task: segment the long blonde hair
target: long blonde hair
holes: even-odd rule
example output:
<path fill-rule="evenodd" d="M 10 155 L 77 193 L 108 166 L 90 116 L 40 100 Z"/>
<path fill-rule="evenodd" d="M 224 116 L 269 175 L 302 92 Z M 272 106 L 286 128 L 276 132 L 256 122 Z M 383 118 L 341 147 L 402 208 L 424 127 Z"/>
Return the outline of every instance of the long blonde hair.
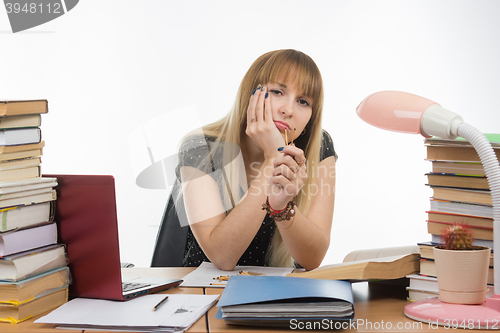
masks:
<path fill-rule="evenodd" d="M 311 184 L 315 183 L 319 161 L 322 132 L 321 122 L 323 105 L 323 85 L 320 71 L 312 59 L 300 51 L 289 49 L 268 52 L 259 57 L 251 66 L 242 80 L 238 90 L 236 100 L 229 114 L 223 118 L 202 128 L 204 136 L 216 137 L 216 143 L 233 143 L 239 147 L 242 135 L 245 135 L 247 112 L 250 97 L 254 88 L 259 84 L 263 84 L 281 82 L 287 84 L 293 84 L 307 96 L 312 99 L 312 115 L 303 133 L 294 142 L 296 146 L 304 150 L 308 166 L 307 170 L 308 178 L 296 199 L 299 210 L 306 215 L 311 202 Z M 275 232 L 267 258 L 269 266 L 293 266 L 294 262 L 286 248 L 279 232 Z M 230 184 L 229 189 L 237 189 L 241 175 L 236 167 L 230 167 L 227 180 Z M 223 200 L 237 203 L 241 198 L 240 191 L 229 190 Z M 222 157 L 231 162 L 234 158 L 234 154 L 230 152 L 230 156 Z M 223 151 L 222 155 L 226 155 Z"/>

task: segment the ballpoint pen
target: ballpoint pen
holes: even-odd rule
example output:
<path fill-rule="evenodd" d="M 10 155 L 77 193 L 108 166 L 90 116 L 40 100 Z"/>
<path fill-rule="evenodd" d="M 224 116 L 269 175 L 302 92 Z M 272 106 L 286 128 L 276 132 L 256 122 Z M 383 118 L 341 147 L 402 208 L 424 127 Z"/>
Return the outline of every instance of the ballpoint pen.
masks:
<path fill-rule="evenodd" d="M 169 297 L 168 295 L 164 298 L 157 304 L 153 307 L 152 311 L 156 311 Z"/>

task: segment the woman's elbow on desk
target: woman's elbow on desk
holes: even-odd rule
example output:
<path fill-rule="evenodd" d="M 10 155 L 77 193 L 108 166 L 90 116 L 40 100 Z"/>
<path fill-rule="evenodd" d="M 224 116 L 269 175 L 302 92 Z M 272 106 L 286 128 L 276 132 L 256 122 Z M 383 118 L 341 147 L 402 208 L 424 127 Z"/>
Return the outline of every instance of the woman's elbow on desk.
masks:
<path fill-rule="evenodd" d="M 205 254 L 212 264 L 213 264 L 218 268 L 222 270 L 228 271 L 232 271 L 236 267 L 239 257 L 233 254 L 236 251 L 232 251 L 227 249 L 223 249 L 217 247 L 210 249 L 204 249 Z"/>
<path fill-rule="evenodd" d="M 308 253 L 301 253 L 302 255 L 301 256 L 296 258 L 295 261 L 302 267 L 307 271 L 315 269 L 319 267 L 322 263 L 327 251 L 329 247 L 328 244 L 321 249 L 316 250 L 318 251 L 308 251 Z"/>
<path fill-rule="evenodd" d="M 320 261 L 316 260 L 312 262 L 306 263 L 308 264 L 300 265 L 307 271 L 313 270 L 317 268 L 321 265 L 322 261 L 322 258 Z"/>
<path fill-rule="evenodd" d="M 210 258 L 209 256 L 210 261 L 218 268 L 225 271 L 231 271 L 235 269 L 236 265 L 237 262 L 234 262 L 230 260 L 225 260 L 221 258 Z"/>

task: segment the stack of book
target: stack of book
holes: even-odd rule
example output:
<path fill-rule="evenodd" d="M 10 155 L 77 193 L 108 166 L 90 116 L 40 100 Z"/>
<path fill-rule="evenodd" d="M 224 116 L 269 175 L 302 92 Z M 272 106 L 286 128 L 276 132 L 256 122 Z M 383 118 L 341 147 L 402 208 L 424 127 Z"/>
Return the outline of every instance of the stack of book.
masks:
<path fill-rule="evenodd" d="M 488 182 L 482 165 L 474 148 L 466 140 L 446 140 L 434 138 L 426 139 L 427 151 L 427 158 L 432 164 L 432 172 L 427 174 L 428 184 L 433 192 L 430 202 L 430 209 L 428 213 L 428 232 L 433 235 L 432 240 L 436 242 L 440 239 L 439 235 L 443 227 L 455 223 L 466 223 L 471 227 L 477 244 L 491 247 L 493 238 L 493 213 L 492 200 Z M 485 134 L 494 148 L 497 158 L 500 156 L 500 134 Z"/>
<path fill-rule="evenodd" d="M 57 242 L 57 230 L 54 220 L 56 193 L 54 188 L 57 184 L 57 179 L 41 177 L 41 159 L 44 143 L 41 139 L 41 114 L 48 112 L 47 100 L 34 100 L 32 101 L 0 101 L 0 282 L 0 322 L 17 323 L 63 304 L 67 301 L 68 285 L 70 280 L 65 247 Z"/>
<path fill-rule="evenodd" d="M 486 246 L 493 249 L 493 210 L 491 194 L 485 172 L 478 155 L 470 143 L 460 138 L 453 140 L 449 140 L 437 138 L 427 138 L 425 142 L 427 153 L 427 159 L 432 165 L 431 172 L 426 175 L 428 180 L 427 184 L 432 190 L 432 196 L 430 200 L 430 209 L 427 213 L 427 229 L 432 241 L 418 244 L 420 248 L 420 275 L 410 275 L 410 285 L 408 289 L 410 293 L 410 300 L 417 300 L 428 297 L 428 293 L 434 296 L 438 294 L 436 274 L 432 247 L 441 243 L 440 235 L 443 229 L 455 223 L 463 223 L 470 226 L 474 239 L 474 245 Z M 500 157 L 500 134 L 484 134 L 492 145 L 497 158 Z M 490 259 L 490 270 L 488 280 L 488 287 L 492 293 L 493 277 L 493 252 Z M 433 288 L 423 288 L 432 284 Z"/>

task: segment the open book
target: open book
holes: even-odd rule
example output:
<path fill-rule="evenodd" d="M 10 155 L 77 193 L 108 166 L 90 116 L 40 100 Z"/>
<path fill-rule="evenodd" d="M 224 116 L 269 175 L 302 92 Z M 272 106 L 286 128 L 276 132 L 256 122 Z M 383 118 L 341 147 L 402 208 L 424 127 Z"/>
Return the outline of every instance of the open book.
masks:
<path fill-rule="evenodd" d="M 410 246 L 352 251 L 345 257 L 343 263 L 326 265 L 310 271 L 291 273 L 286 276 L 321 279 L 342 280 L 362 280 L 395 279 L 402 278 L 407 275 L 419 272 L 419 246 Z"/>

